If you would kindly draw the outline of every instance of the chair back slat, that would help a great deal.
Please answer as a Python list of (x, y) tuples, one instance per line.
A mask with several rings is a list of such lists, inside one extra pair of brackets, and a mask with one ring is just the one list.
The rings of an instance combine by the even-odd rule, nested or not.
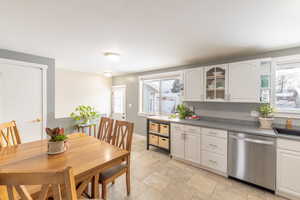
[(112, 135), (113, 127), (114, 120), (110, 118), (104, 117), (102, 117), (100, 121), (99, 129), (98, 134), (98, 139), (106, 142), (111, 143), (111, 139)]
[(0, 124), (0, 147), (11, 146), (18, 145), (16, 144), (21, 144), (21, 140), (19, 134), (18, 128), (17, 128), (15, 120), (10, 122)]
[[(9, 200), (15, 200), (16, 194), (23, 200), (31, 200), (33, 199), (25, 186), (29, 185), (41, 185), (41, 189), (39, 193), (39, 200), (44, 200), (48, 198), (48, 193), (50, 186), (52, 190), (54, 200), (60, 200), (64, 199), (71, 200), (77, 200), (76, 188), (75, 183), (74, 177), (72, 169), (69, 167), (65, 169), (58, 171), (46, 171), (41, 172), (33, 171), (27, 171), (5, 170), (0, 170), (0, 185), (6, 185), (8, 194)], [(61, 187), (65, 188), (66, 198), (63, 198), (61, 190)]]
[(130, 151), (131, 151), (132, 138), (133, 134), (134, 124), (130, 122), (116, 120), (115, 126), (114, 127), (114, 131), (113, 135), (112, 144), (122, 149), (124, 149)]

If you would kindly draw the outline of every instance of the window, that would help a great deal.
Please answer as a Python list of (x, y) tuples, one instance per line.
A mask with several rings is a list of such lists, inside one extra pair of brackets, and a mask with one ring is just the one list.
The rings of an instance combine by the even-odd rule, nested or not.
[(298, 113), (300, 114), (300, 60), (298, 61), (294, 61), (278, 63), (276, 68), (275, 89), (275, 106), (279, 112)]
[(180, 99), (181, 93), (181, 77), (179, 73), (174, 74), (176, 75), (167, 76), (167, 74), (161, 74), (156, 76), (148, 77), (140, 77), (140, 113), (147, 114), (158, 114), (167, 115), (173, 113), (175, 113), (177, 105), (181, 103)]

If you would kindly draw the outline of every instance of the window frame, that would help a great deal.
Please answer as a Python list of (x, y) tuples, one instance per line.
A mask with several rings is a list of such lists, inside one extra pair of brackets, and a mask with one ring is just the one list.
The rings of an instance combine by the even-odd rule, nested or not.
[[(167, 80), (175, 78), (179, 78), (181, 82), (183, 79), (183, 72), (181, 71), (175, 71), (173, 72), (168, 72), (155, 74), (149, 75), (140, 76), (138, 77), (139, 81), (139, 92), (138, 97), (139, 95), (138, 106), (138, 115), (141, 116), (148, 117), (146, 116), (163, 115), (168, 115), (165, 113), (161, 113), (161, 100), (159, 102), (159, 112), (157, 113), (149, 113), (143, 112), (143, 81), (147, 81), (149, 80), (153, 81), (158, 80), (158, 81)], [(161, 90), (161, 83), (160, 85), (160, 92)], [(159, 97), (161, 98), (161, 96)]]
[(299, 110), (293, 109), (280, 109), (276, 107), (276, 74), (277, 66), (286, 64), (298, 62), (300, 63), (300, 55), (295, 55), (291, 56), (286, 56), (273, 59), (271, 71), (272, 82), (271, 85), (273, 86), (271, 91), (272, 99), (271, 104), (275, 109), (274, 117), (281, 118), (295, 118), (300, 119), (300, 108)]

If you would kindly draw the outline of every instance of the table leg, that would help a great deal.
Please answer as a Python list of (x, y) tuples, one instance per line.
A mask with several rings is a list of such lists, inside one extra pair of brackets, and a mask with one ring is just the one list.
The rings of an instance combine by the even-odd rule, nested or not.
[(96, 125), (94, 125), (94, 135), (97, 139), (97, 136)]
[(89, 131), (89, 136), (91, 136), (91, 129), (92, 131), (91, 126), (88, 127)]
[(92, 198), (97, 199), (101, 198), (100, 197), (100, 193), (99, 189), (100, 191), (99, 182), (99, 174), (98, 174), (94, 176), (92, 180)]

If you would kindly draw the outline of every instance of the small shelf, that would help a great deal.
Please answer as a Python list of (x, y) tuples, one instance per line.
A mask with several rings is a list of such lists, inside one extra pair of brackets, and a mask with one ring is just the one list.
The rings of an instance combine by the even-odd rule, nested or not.
[(226, 89), (224, 88), (218, 88), (214, 89), (207, 89), (207, 91), (224, 91)]
[(207, 76), (207, 79), (225, 79), (225, 75), (219, 75), (217, 76)]
[(152, 144), (149, 144), (149, 146), (152, 146), (166, 151), (170, 152), (170, 150), (166, 148), (156, 145)]
[(150, 134), (162, 137), (167, 138), (168, 138), (170, 137), (162, 134), (149, 131), (149, 135)]

